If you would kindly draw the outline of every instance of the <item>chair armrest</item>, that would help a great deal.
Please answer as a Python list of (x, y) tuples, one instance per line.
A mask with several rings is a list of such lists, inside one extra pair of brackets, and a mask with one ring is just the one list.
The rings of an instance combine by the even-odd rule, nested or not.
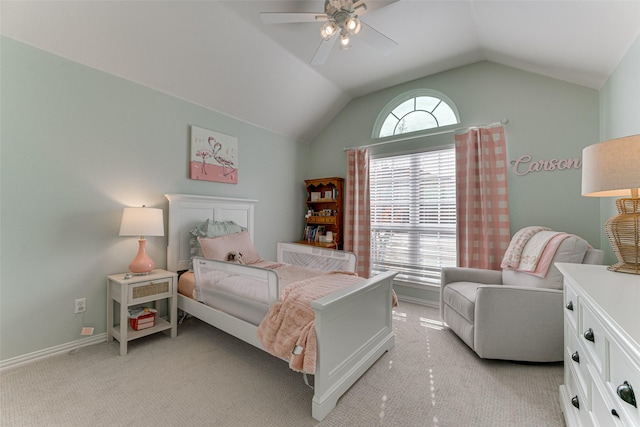
[(441, 287), (443, 287), (450, 283), (457, 282), (470, 282), (486, 284), (498, 285), (502, 284), (502, 271), (489, 270), (474, 268), (448, 267), (444, 267), (441, 272)]
[(501, 286), (480, 286), (477, 291), (475, 309), (475, 350), (481, 357), (546, 362), (562, 360), (563, 334), (563, 290), (521, 287), (499, 285)]
[(444, 320), (443, 306), (444, 298), (444, 289), (448, 284), (458, 282), (471, 282), (485, 284), (498, 285), (502, 284), (502, 271), (489, 270), (474, 268), (452, 267), (444, 267), (441, 271), (440, 300), (440, 314), (442, 319)]

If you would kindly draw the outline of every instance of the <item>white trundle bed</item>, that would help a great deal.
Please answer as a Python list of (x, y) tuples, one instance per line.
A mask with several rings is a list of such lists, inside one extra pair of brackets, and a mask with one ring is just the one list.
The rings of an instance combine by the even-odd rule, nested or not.
[[(312, 401), (312, 417), (319, 421), (325, 418), (337, 404), (338, 400), (385, 352), (393, 348), (395, 341), (392, 325), (392, 282), (396, 272), (387, 272), (332, 293), (310, 303), (315, 315), (315, 330), (317, 341), (317, 351), (314, 378), (314, 395)], [(187, 270), (192, 257), (189, 242), (190, 230), (207, 219), (214, 221), (231, 220), (246, 228), (253, 240), (255, 200), (176, 194), (166, 194), (169, 204), (169, 218), (167, 264), (169, 271), (180, 272)], [(178, 308), (187, 313), (260, 349), (265, 349), (257, 336), (257, 325), (233, 316), (183, 295), (178, 294)], [(343, 259), (346, 253), (304, 245), (278, 243), (278, 262), (295, 263), (297, 259), (305, 259), (311, 254), (316, 261), (320, 259), (328, 267), (334, 264), (335, 258)], [(207, 264), (228, 273), (260, 279), (269, 284), (269, 304), (276, 302), (279, 295), (277, 276), (272, 270), (225, 262), (212, 262)], [(355, 268), (353, 261), (350, 267)]]

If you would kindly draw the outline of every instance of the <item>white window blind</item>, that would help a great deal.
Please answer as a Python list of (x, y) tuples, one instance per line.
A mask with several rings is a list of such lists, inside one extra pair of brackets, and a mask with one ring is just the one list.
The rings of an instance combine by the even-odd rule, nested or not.
[(399, 272), (395, 279), (423, 284), (439, 284), (441, 267), (456, 265), (456, 232), (455, 153), (453, 148), (370, 159), (371, 245), (372, 275), (392, 269)]

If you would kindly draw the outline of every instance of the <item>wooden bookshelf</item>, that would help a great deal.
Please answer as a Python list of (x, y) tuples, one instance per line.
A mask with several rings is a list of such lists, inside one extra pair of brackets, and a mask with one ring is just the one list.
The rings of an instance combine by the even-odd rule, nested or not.
[[(306, 202), (308, 215), (305, 222), (305, 228), (302, 239), (300, 243), (312, 244), (317, 246), (341, 249), (342, 245), (343, 231), (343, 215), (344, 179), (337, 177), (304, 180), (307, 193), (307, 198)], [(333, 235), (333, 241), (329, 242), (323, 241), (327, 231), (330, 231)]]

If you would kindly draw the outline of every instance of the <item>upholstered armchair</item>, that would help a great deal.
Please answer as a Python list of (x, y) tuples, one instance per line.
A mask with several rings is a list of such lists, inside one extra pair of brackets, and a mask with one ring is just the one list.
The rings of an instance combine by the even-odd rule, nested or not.
[(586, 241), (576, 236), (572, 236), (565, 239), (558, 247), (545, 277), (541, 278), (528, 273), (505, 269), (501, 271), (466, 268), (443, 268), (441, 278), (440, 310), (443, 321), (472, 349), (482, 358), (537, 362), (551, 362), (563, 360), (563, 277), (553, 263), (560, 262), (594, 264), (602, 264), (604, 252), (589, 247)]

